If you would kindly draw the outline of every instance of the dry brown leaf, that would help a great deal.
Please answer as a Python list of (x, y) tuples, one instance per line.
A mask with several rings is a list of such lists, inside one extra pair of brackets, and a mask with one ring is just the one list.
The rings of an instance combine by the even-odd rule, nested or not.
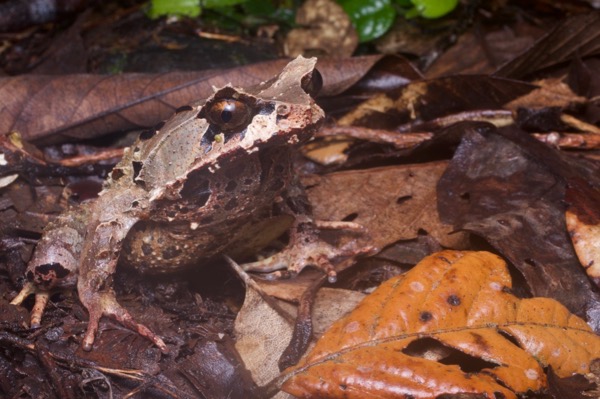
[[(543, 367), (551, 366), (559, 377), (587, 372), (593, 359), (600, 357), (600, 339), (583, 320), (571, 314), (559, 302), (546, 298), (520, 299), (510, 294), (511, 280), (505, 262), (497, 256), (487, 252), (442, 251), (426, 258), (405, 275), (388, 280), (361, 303), (352, 314), (338, 321), (319, 341), (311, 352), (294, 368), (287, 371), (289, 379), (282, 385), (285, 391), (299, 397), (341, 398), (392, 397), (434, 398), (441, 394), (478, 393), (494, 398), (498, 392), (506, 398), (516, 398), (518, 393), (541, 390), (547, 385)], [(486, 362), (478, 371), (465, 372), (460, 367), (461, 363), (444, 362), (416, 356), (407, 349), (421, 342), (425, 338)]]
[(564, 200), (565, 182), (576, 176), (600, 186), (598, 167), (580, 157), (574, 157), (538, 142), (516, 126), (502, 128), (464, 128), (464, 135), (451, 163), (438, 184), (438, 208), (442, 221), (452, 223), (457, 230), (465, 230), (483, 238), (516, 267), (524, 278), (534, 296), (554, 298), (569, 308), (571, 312), (585, 318), (595, 330), (600, 332), (600, 295), (582, 270), (567, 234), (564, 219)]
[(485, 29), (475, 29), (466, 31), (460, 36), (455, 44), (440, 55), (426, 72), (426, 77), (448, 76), (456, 74), (485, 74), (493, 72), (501, 64), (508, 61), (527, 50), (533, 43), (536, 37), (543, 33), (541, 27), (523, 20), (517, 20), (510, 28), (506, 25), (495, 26), (486, 23)]
[[(236, 348), (244, 361), (244, 365), (252, 375), (255, 382), (260, 385), (276, 377), (280, 371), (278, 365), (280, 357), (290, 342), (294, 326), (290, 321), (296, 315), (297, 307), (289, 303), (282, 301), (277, 302), (281, 310), (285, 310), (289, 314), (287, 319), (262, 298), (252, 284), (247, 284), (244, 303), (235, 320)], [(313, 327), (315, 334), (321, 335), (336, 321), (354, 309), (359, 301), (364, 298), (364, 294), (354, 291), (338, 289), (322, 288), (317, 295), (313, 311)], [(267, 281), (263, 284), (259, 281), (261, 288), (265, 288), (264, 293), (274, 296), (281, 293), (280, 288), (292, 291), (300, 290), (288, 299), (296, 302), (307, 286), (295, 287), (293, 283), (271, 284)]]
[(317, 219), (337, 221), (350, 219), (365, 228), (368, 233), (357, 237), (358, 246), (371, 246), (382, 248), (399, 240), (415, 239), (421, 230), (425, 231), (445, 247), (456, 248), (464, 248), (466, 233), (453, 233), (453, 227), (440, 221), (437, 210), (436, 184), (447, 167), (447, 162), (434, 162), (426, 164), (418, 164), (339, 172), (321, 176), (312, 176), (303, 180), (308, 189), (309, 198), (314, 207), (314, 213)]
[(598, 54), (600, 50), (600, 13), (595, 12), (577, 14), (565, 19), (544, 35), (529, 49), (500, 67), (493, 75), (518, 79), (543, 69), (577, 58), (582, 58)]
[[(86, 74), (57, 76), (51, 75), (28, 75), (0, 78), (0, 134), (17, 131), (28, 141), (41, 140), (49, 141), (47, 136), (53, 136), (51, 141), (69, 140), (73, 138), (90, 138), (117, 131), (150, 126), (169, 116), (179, 107), (211, 95), (215, 87), (222, 87), (229, 83), (235, 86), (250, 86), (271, 78), (281, 71), (287, 60), (276, 60), (225, 70), (218, 70), (183, 72), (179, 71), (160, 74), (148, 74), (130, 73), (112, 76)], [(324, 77), (323, 95), (335, 95), (349, 87), (365, 75), (381, 57), (377, 56), (366, 56), (343, 60), (324, 60), (319, 62), (318, 67)]]
[(246, 294), (243, 307), (238, 314), (235, 322), (236, 342), (235, 346), (243, 360), (246, 367), (250, 372), (254, 381), (258, 384), (264, 384), (279, 373), (278, 361), (281, 355), (288, 345), (292, 336), (293, 325), (267, 303), (262, 296), (249, 284), (246, 288)]
[(505, 108), (516, 112), (519, 108), (542, 108), (555, 107), (564, 108), (582, 106), (586, 101), (585, 97), (577, 96), (569, 87), (569, 86), (560, 79), (554, 78), (550, 78), (534, 81), (533, 83), (540, 87), (506, 104)]

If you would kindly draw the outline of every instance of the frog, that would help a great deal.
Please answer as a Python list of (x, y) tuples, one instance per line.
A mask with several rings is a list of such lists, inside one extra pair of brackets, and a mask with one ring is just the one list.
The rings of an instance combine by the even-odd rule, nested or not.
[[(330, 244), (318, 235), (322, 227), (312, 216), (311, 207), (295, 170), (293, 160), (298, 148), (312, 138), (323, 123), (325, 114), (313, 98), (323, 81), (315, 67), (317, 59), (300, 56), (285, 66), (279, 75), (270, 80), (245, 89), (226, 85), (207, 98), (179, 108), (172, 117), (152, 129), (142, 132), (136, 142), (124, 151), (123, 159), (112, 169), (97, 198), (74, 206), (59, 216), (45, 228), (25, 271), (25, 284), (11, 303), (19, 306), (32, 293), (36, 299), (30, 315), (32, 327), (39, 326), (50, 295), (56, 291), (76, 289), (79, 299), (87, 310), (89, 318), (81, 343), (83, 350), (92, 351), (102, 317), (109, 317), (147, 338), (163, 352), (168, 353), (169, 349), (163, 338), (136, 320), (117, 300), (113, 285), (117, 267), (130, 267), (142, 273), (167, 273), (200, 266), (206, 261), (230, 252), (256, 236), (257, 226), (277, 215), (291, 216), (289, 243), (280, 251), (266, 258), (243, 264), (243, 270), (268, 274), (284, 271), (292, 277), (308, 266), (315, 266), (327, 274), (330, 281), (335, 281), (336, 273), (333, 261), (353, 251)], [(335, 228), (344, 222), (329, 222)]]

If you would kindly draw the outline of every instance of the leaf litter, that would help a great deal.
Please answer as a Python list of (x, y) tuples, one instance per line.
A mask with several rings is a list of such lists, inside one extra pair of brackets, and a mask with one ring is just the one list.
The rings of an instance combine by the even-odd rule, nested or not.
[[(298, 365), (286, 370), (279, 379), (276, 364), (290, 330), (262, 318), (272, 310), (256, 296), (239, 311), (258, 331), (242, 327), (235, 333), (278, 343), (258, 350), (271, 371), (253, 381), (236, 366), (242, 363), (221, 334), (228, 328), (216, 323), (217, 331), (195, 322), (195, 313), (208, 314), (212, 302), (205, 299), (184, 308), (180, 303), (162, 305), (162, 310), (140, 311), (155, 322), (164, 335), (175, 337), (181, 357), (162, 359), (130, 333), (106, 324), (99, 356), (90, 359), (79, 353), (72, 359), (83, 311), (71, 298), (59, 303), (43, 332), (23, 340), (19, 320), (7, 321), (2, 343), (9, 354), (25, 354), (31, 376), (45, 373), (35, 359), (47, 362), (50, 354), (57, 360), (53, 366), (77, 375), (77, 366), (96, 370), (115, 386), (107, 376), (129, 374), (101, 366), (121, 364), (151, 373), (135, 372), (140, 391), (147, 393), (160, 386), (165, 397), (250, 395), (254, 384), (274, 378), (275, 391), (286, 378), (285, 389), (301, 397), (445, 397), (470, 394), (488, 397), (547, 396), (560, 398), (574, 372), (596, 382), (593, 366), (599, 345), (592, 329), (600, 330), (599, 291), (583, 268), (597, 258), (580, 250), (597, 244), (598, 149), (597, 80), (598, 12), (566, 19), (530, 49), (489, 76), (444, 76), (429, 73), (426, 80), (404, 60), (391, 56), (324, 62), (326, 98), (320, 100), (344, 126), (328, 126), (342, 137), (335, 162), (320, 164), (303, 160), (298, 169), (315, 175), (304, 176), (318, 218), (329, 220), (353, 220), (365, 226), (365, 235), (333, 237), (337, 242), (352, 239), (384, 251), (340, 273), (340, 286), (363, 286), (368, 293), (381, 283), (370, 276), (397, 274), (408, 262), (411, 245), (420, 245), (417, 254), (430, 256), (409, 272), (384, 283), (350, 315), (338, 321)], [(1, 78), (0, 92), (7, 89), (3, 130), (18, 130), (29, 140), (63, 141), (136, 125), (149, 126), (214, 85), (230, 81), (247, 84), (270, 75), (281, 66), (276, 62), (231, 71), (229, 75), (194, 73), (108, 77), (89, 76)], [(26, 255), (18, 235), (35, 236), (41, 223), (22, 222), (30, 213), (56, 213), (68, 196), (60, 187), (47, 189), (72, 174), (95, 175), (106, 172), (88, 169), (84, 159), (72, 164), (42, 160), (36, 152), (20, 151), (24, 164), (17, 159), (1, 165), (12, 176), (18, 169), (29, 180), (6, 183), (12, 196), (2, 196), (3, 256), (14, 281)], [(293, 281), (272, 283), (267, 292), (296, 304), (302, 297), (304, 286)], [(240, 350), (251, 373), (265, 366), (260, 357), (250, 359)], [(505, 259), (485, 252), (433, 252), (439, 248), (491, 250)], [(558, 67), (553, 76), (529, 81), (544, 68)], [(348, 290), (333, 290), (325, 301), (342, 301)], [(54, 379), (56, 391), (68, 396), (75, 390)], [(86, 380), (85, 387), (102, 397), (102, 385)], [(54, 388), (47, 381), (31, 390), (52, 392)], [(331, 320), (346, 314), (346, 309), (326, 312)], [(31, 182), (43, 205), (32, 204)], [(123, 89), (125, 94), (111, 100), (105, 96)], [(6, 372), (12, 379), (18, 369), (9, 364)], [(557, 62), (570, 62), (570, 70), (561, 69)], [(555, 146), (570, 146), (572, 153), (557, 150)], [(124, 302), (135, 309), (135, 298)], [(161, 286), (165, 291), (189, 292)], [(35, 344), (47, 351), (31, 351)], [(157, 300), (155, 292), (143, 298)], [(578, 218), (570, 224), (569, 212)], [(368, 101), (346, 113), (367, 97)], [(51, 323), (63, 326), (57, 332)]]

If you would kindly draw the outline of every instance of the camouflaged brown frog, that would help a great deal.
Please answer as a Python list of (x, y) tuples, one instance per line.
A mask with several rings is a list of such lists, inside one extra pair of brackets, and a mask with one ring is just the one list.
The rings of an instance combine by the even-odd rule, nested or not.
[(106, 315), (148, 338), (164, 352), (168, 349), (163, 340), (146, 327), (138, 323), (117, 301), (112, 286), (112, 279), (118, 264), (145, 272), (161, 273), (202, 265), (203, 261), (250, 244), (259, 237), (261, 223), (278, 213), (293, 216), (288, 247), (269, 258), (244, 265), (245, 270), (269, 273), (286, 268), (293, 276), (308, 265), (315, 265), (328, 273), (330, 280), (336, 279), (332, 259), (345, 254), (344, 250), (333, 247), (320, 239), (302, 187), (297, 182), (292, 163), (293, 153), (298, 146), (311, 138), (324, 119), (324, 113), (311, 96), (320, 86), (320, 76), (315, 69), (316, 60), (299, 57), (287, 65), (278, 77), (247, 90), (227, 86), (218, 90), (208, 99), (180, 108), (173, 117), (156, 129), (142, 133), (136, 143), (126, 151), (122, 160), (112, 171), (98, 198), (68, 210), (46, 228), (28, 265), (25, 285), (12, 304), (20, 304), (29, 294), (35, 294), (35, 303), (31, 316), (32, 326), (39, 325), (49, 295), (54, 291), (76, 287), (81, 301), (89, 312), (89, 324), (81, 345), (87, 350), (92, 349), (101, 316)]

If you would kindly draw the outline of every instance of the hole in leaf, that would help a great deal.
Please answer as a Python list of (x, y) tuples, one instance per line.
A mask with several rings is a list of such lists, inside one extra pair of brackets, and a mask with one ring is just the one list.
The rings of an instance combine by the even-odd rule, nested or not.
[(498, 365), (464, 353), (453, 348), (448, 347), (436, 340), (431, 338), (423, 338), (411, 342), (402, 352), (408, 356), (424, 358), (447, 365), (457, 365), (463, 372), (472, 373), (479, 372), (484, 369), (491, 369), (498, 366)]
[(120, 178), (124, 176), (124, 173), (122, 169), (118, 168), (114, 168), (111, 173), (111, 178), (116, 181), (120, 179)]
[(224, 209), (228, 211), (235, 209), (238, 205), (237, 199), (236, 198), (232, 198), (225, 204)]
[(410, 195), (405, 195), (407, 196), (402, 196), (397, 198), (396, 203), (400, 205), (406, 202), (411, 199), (412, 199), (412, 196)]
[(516, 339), (507, 333), (501, 330), (498, 330), (498, 333), (503, 337), (509, 341), (516, 346), (521, 347)]

